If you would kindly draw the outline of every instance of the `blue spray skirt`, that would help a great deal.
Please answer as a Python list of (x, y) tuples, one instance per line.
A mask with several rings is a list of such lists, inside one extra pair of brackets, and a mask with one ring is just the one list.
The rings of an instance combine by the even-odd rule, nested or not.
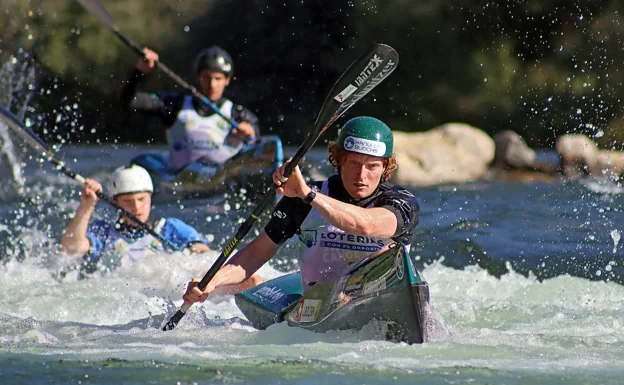
[(316, 332), (325, 332), (331, 330), (360, 329), (373, 321), (381, 321), (387, 325), (386, 340), (419, 343), (427, 341), (426, 322), (429, 293), (428, 286), (415, 268), (404, 248), (396, 246), (385, 251), (380, 255), (368, 258), (353, 267), (349, 273), (337, 281), (324, 281), (316, 283), (304, 296), (299, 273), (293, 273), (268, 281), (249, 290), (235, 295), (236, 304), (255, 328), (264, 329), (273, 324), (286, 321), (290, 326), (303, 328)]

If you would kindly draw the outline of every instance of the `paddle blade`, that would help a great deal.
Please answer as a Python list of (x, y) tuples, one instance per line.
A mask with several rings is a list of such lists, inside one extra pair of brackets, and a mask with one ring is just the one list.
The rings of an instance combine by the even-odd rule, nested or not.
[(351, 107), (379, 84), (394, 71), (398, 64), (399, 60), (398, 53), (390, 46), (383, 44), (377, 44), (371, 51), (363, 55), (354, 62), (343, 74), (335, 84), (328, 95), (318, 115), (315, 125), (315, 131), (322, 133)]
[(361, 56), (351, 64), (334, 85), (327, 96), (314, 124), (314, 131), (309, 134), (302, 145), (287, 165), (284, 171), (284, 177), (287, 178), (307, 151), (330, 126), (351, 107), (361, 99), (393, 72), (398, 64), (399, 58), (398, 53), (390, 46), (383, 44), (376, 44), (371, 51)]
[(41, 154), (45, 154), (47, 156), (54, 157), (54, 155), (47, 146), (33, 131), (26, 127), (24, 125), (14, 114), (4, 107), (0, 105), (0, 116), (7, 124), (10, 129), (31, 147)]
[(162, 331), (166, 331), (173, 330), (184, 316), (185, 312), (178, 310), (170, 320), (162, 327)]
[(110, 29), (116, 29), (114, 24), (114, 20), (107, 11), (102, 5), (101, 3), (96, 0), (78, 0), (82, 6), (102, 23)]

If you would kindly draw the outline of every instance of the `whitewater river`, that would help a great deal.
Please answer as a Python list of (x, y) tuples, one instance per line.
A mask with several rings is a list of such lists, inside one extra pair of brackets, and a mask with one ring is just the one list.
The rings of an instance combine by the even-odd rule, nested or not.
[[(22, 158), (26, 161), (10, 172), (3, 168), (0, 214), (0, 384), (478, 384), (624, 384), (624, 241), (619, 241), (624, 228), (622, 185), (612, 181), (518, 183), (491, 181), (427, 188), (412, 188), (422, 206), (421, 221), (415, 235), (412, 255), (430, 286), (434, 321), (429, 342), (421, 345), (406, 345), (376, 340), (375, 328), (354, 332), (313, 333), (279, 324), (260, 332), (250, 327), (230, 297), (216, 298), (192, 309), (174, 331), (164, 332), (159, 329), (181, 303), (181, 296), (190, 277), (203, 276), (254, 204), (231, 196), (198, 201), (156, 200), (155, 214), (178, 217), (197, 227), (217, 251), (203, 255), (160, 255), (102, 276), (82, 279), (69, 268), (71, 261), (57, 251), (60, 232), (77, 207), (79, 188), (49, 165)], [(72, 168), (84, 175), (99, 178), (141, 150), (125, 147), (65, 147), (59, 151)], [(272, 278), (294, 269), (296, 245), (288, 244), (273, 264), (260, 270), (264, 278)], [(95, 214), (100, 217), (112, 217), (113, 211), (102, 203)], [(21, 175), (23, 188), (12, 185), (10, 174)]]

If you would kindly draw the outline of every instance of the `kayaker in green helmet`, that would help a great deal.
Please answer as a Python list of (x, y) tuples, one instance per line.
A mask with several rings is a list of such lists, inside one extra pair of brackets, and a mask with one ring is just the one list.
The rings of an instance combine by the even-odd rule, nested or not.
[(241, 105), (236, 104), (223, 96), (225, 89), (230, 83), (234, 68), (232, 59), (228, 52), (217, 46), (212, 46), (199, 53), (195, 60), (194, 69), (199, 91), (218, 107), (221, 114), (237, 122), (238, 128), (231, 127), (229, 123), (215, 112), (212, 108), (190, 94), (177, 92), (159, 93), (137, 92), (137, 87), (144, 77), (152, 71), (158, 58), (158, 54), (150, 49), (144, 49), (144, 57), (140, 59), (122, 91), (121, 100), (122, 104), (131, 111), (138, 112), (158, 117), (167, 127), (167, 140), (170, 148), (169, 165), (170, 170), (177, 171), (201, 158), (206, 159), (218, 164), (223, 163), (230, 157), (237, 153), (243, 144), (259, 136), (259, 122), (255, 114)]
[[(393, 136), (389, 127), (377, 118), (363, 116), (350, 119), (341, 130), (336, 141), (329, 145), (329, 160), (338, 172), (327, 180), (307, 184), (298, 167), (276, 192), (282, 196), (263, 232), (233, 256), (217, 273), (202, 292), (198, 287), (199, 278), (194, 278), (189, 284), (183, 300), (188, 303), (203, 301), (219, 286), (239, 283), (253, 275), (258, 269), (272, 258), (283, 243), (296, 234), (307, 247), (300, 258), (301, 281), (304, 292), (317, 282), (338, 279), (346, 273), (352, 265), (373, 254), (377, 254), (395, 242), (409, 248), (415, 227), (419, 221), (420, 207), (414, 195), (404, 188), (387, 182), (398, 167), (393, 150)], [(285, 167), (281, 166), (273, 175), (274, 182), (280, 185)]]

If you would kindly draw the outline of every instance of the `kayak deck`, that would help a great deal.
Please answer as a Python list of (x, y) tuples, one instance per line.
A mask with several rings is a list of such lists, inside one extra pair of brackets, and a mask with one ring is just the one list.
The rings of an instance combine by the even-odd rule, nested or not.
[(397, 246), (389, 249), (380, 255), (360, 262), (345, 276), (338, 281), (325, 281), (317, 283), (304, 295), (301, 288), (300, 273), (289, 274), (264, 283), (244, 292), (235, 294), (236, 304), (255, 328), (265, 329), (272, 324), (286, 321), (289, 325), (321, 333), (331, 330), (359, 330), (373, 321), (380, 321), (388, 325), (385, 339), (410, 343), (421, 343), (427, 341), (426, 322), (426, 311), (429, 300), (429, 287), (414, 267), (405, 249)]

